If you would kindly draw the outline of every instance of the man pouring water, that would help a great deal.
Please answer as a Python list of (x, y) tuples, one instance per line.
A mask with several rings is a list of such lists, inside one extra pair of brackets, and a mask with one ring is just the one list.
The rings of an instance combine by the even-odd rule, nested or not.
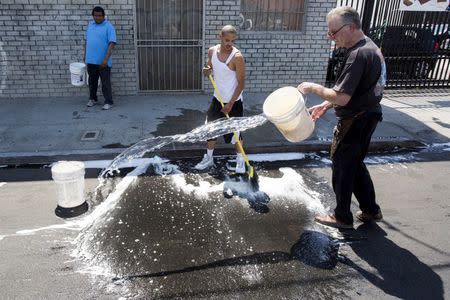
[[(226, 117), (225, 113), (232, 117), (243, 117), (243, 102), (242, 93), (245, 83), (245, 63), (242, 53), (233, 45), (237, 37), (237, 32), (235, 27), (231, 25), (226, 25), (221, 30), (219, 34), (220, 43), (208, 49), (208, 58), (207, 65), (203, 69), (204, 75), (209, 76), (212, 74), (217, 88), (207, 113), (206, 122), (211, 122), (218, 119)], [(225, 142), (234, 144), (237, 153), (236, 166), (233, 168), (236, 173), (245, 173), (246, 171), (244, 158), (238, 145), (235, 139), (238, 136), (242, 145), (242, 136), (238, 131), (236, 135), (232, 133), (224, 135)], [(216, 139), (207, 140), (207, 152), (199, 163), (194, 168), (198, 170), (202, 170), (214, 166), (213, 153), (216, 143)], [(221, 100), (224, 106), (222, 107)]]
[(303, 82), (297, 88), (303, 94), (314, 93), (325, 100), (320, 104), (309, 108), (312, 118), (315, 122), (326, 113), (329, 108), (334, 108), (338, 121), (333, 134), (333, 140), (330, 154), (332, 161), (332, 184), (337, 204), (333, 214), (316, 216), (316, 222), (329, 226), (340, 228), (353, 228), (353, 217), (350, 209), (352, 193), (359, 203), (360, 210), (356, 216), (361, 222), (378, 221), (382, 219), (381, 210), (375, 199), (375, 190), (369, 173), (363, 161), (366, 155), (372, 135), (382, 115), (380, 103), (385, 80), (385, 68), (384, 59), (379, 48), (362, 32), (360, 18), (358, 12), (350, 7), (338, 7), (329, 12), (326, 19), (328, 27), (327, 37), (336, 43), (336, 47), (345, 49), (345, 57), (344, 62), (337, 71), (336, 82), (333, 88), (327, 88), (317, 83)]

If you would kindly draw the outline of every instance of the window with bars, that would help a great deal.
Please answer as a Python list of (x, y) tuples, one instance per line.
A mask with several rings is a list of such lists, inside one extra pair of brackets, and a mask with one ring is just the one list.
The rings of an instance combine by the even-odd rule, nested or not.
[(240, 28), (245, 30), (262, 31), (301, 31), (303, 28), (303, 22), (305, 14), (305, 0), (241, 0)]

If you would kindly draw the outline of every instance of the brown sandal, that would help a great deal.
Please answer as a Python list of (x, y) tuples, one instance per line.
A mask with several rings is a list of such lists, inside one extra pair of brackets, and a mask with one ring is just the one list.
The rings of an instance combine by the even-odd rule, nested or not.
[(315, 221), (323, 225), (324, 225), (336, 228), (347, 229), (353, 229), (353, 224), (347, 224), (337, 220), (334, 214), (331, 214), (327, 215), (323, 215), (317, 216), (315, 217)]

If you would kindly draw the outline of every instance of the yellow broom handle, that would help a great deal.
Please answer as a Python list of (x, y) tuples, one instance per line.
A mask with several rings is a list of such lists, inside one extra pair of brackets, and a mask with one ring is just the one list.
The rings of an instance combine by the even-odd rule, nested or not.
[[(247, 155), (246, 155), (238, 136), (237, 136), (236, 132), (233, 131), (233, 134), (236, 141), (238, 145), (238, 147), (242, 154), (246, 164), (247, 164), (248, 167), (251, 167)], [(219, 101), (223, 109), (225, 105), (224, 105), (223, 101), (211, 74), (208, 76), (211, 82), (216, 93), (217, 98)], [(230, 118), (228, 114), (226, 112), (225, 115), (228, 119)]]

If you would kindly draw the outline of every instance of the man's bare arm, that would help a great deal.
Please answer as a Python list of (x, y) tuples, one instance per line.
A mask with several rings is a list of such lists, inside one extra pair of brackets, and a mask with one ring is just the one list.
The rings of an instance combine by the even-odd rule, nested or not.
[(203, 73), (205, 76), (209, 76), (211, 74), (212, 70), (212, 57), (213, 49), (212, 47), (208, 49), (208, 59), (206, 64), (207, 65), (203, 67)]
[(318, 95), (323, 99), (333, 104), (340, 106), (346, 106), (349, 101), (351, 97), (350, 95), (344, 93), (338, 92), (330, 88), (327, 88), (321, 85), (314, 83), (306, 82), (302, 82), (298, 87), (299, 91), (305, 94), (314, 93)]
[(234, 61), (236, 69), (236, 75), (238, 83), (238, 84), (229, 102), (234, 103), (238, 98), (243, 90), (245, 86), (245, 81), (246, 77), (245, 72), (245, 62), (243, 57), (241, 53), (237, 53), (235, 56)]
[(106, 66), (107, 64), (107, 62), (110, 57), (115, 46), (115, 43), (111, 42), (110, 42), (108, 46), (107, 52), (102, 62), (102, 66)]

